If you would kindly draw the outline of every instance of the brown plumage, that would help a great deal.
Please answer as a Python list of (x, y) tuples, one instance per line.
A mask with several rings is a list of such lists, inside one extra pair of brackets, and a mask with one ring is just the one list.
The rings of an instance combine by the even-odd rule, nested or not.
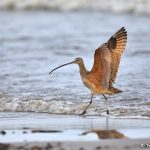
[(91, 90), (91, 100), (89, 104), (81, 114), (82, 115), (83, 115), (87, 112), (86, 111), (92, 102), (93, 96), (95, 93), (98, 94), (102, 94), (106, 101), (106, 111), (108, 115), (109, 113), (107, 103), (107, 99), (105, 95), (103, 94), (113, 94), (122, 92), (122, 91), (114, 87), (113, 86), (114, 83), (117, 75), (118, 70), (121, 57), (122, 54), (125, 48), (127, 40), (127, 33), (124, 27), (123, 27), (117, 31), (108, 41), (108, 42), (103, 44), (95, 50), (94, 58), (94, 62), (93, 67), (91, 71), (87, 71), (86, 69), (82, 58), (77, 58), (72, 62), (62, 65), (54, 69), (49, 73), (51, 73), (55, 70), (63, 66), (68, 65), (74, 63), (78, 64), (80, 69), (80, 74), (84, 85)]
[[(121, 57), (122, 54), (125, 48), (126, 43), (127, 39), (127, 33), (123, 27), (119, 30), (109, 39), (107, 43), (102, 44), (99, 48), (96, 49), (94, 56), (94, 64), (92, 69), (87, 76), (87, 78), (90, 82), (91, 83), (93, 79), (96, 83), (98, 81), (99, 84), (104, 91), (104, 95), (105, 93), (109, 94), (112, 94), (116, 92), (118, 92), (121, 90), (115, 90), (117, 89), (113, 88), (113, 84), (115, 81), (118, 70)], [(102, 94), (102, 91), (99, 92)], [(99, 93), (98, 91), (97, 93)]]

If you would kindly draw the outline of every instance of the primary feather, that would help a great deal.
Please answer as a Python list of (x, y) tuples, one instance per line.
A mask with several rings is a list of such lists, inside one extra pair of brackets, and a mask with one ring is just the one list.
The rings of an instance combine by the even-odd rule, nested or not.
[(126, 45), (127, 39), (127, 33), (124, 27), (123, 27), (115, 33), (108, 41), (106, 44), (110, 51), (111, 55), (111, 62), (110, 66), (111, 70), (109, 83), (110, 85), (111, 86), (115, 81), (119, 66), (122, 53), (123, 53)]

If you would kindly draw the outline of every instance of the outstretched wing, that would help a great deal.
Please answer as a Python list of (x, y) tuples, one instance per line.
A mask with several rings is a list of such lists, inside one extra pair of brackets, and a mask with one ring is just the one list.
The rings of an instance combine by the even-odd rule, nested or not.
[(108, 89), (114, 82), (117, 74), (120, 61), (121, 57), (121, 55), (123, 52), (126, 44), (127, 38), (127, 33), (124, 27), (123, 27), (115, 33), (108, 41), (108, 42), (103, 44), (98, 48), (95, 51), (94, 58), (94, 62), (92, 70), (89, 72), (88, 79), (91, 82), (95, 85), (100, 84), (98, 85), (103, 86), (104, 89)]
[(127, 33), (124, 27), (123, 27), (117, 31), (108, 41), (106, 44), (111, 53), (111, 61), (110, 68), (111, 72), (110, 74), (109, 85), (111, 86), (115, 81), (119, 66), (120, 62), (121, 56), (125, 48), (127, 40)]
[(101, 86), (105, 89), (108, 89), (109, 87), (110, 72), (110, 68), (111, 58), (110, 51), (107, 46), (108, 45), (104, 44), (95, 50), (94, 59), (94, 64), (92, 69), (89, 74), (88, 79), (91, 80), (93, 81), (91, 82), (96, 82), (93, 84), (97, 85), (97, 84)]

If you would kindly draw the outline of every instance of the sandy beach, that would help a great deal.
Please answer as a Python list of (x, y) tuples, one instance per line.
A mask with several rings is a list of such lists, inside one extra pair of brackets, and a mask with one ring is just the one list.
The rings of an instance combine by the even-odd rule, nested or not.
[[(43, 143), (37, 142), (33, 142), (15, 143), (7, 145), (6, 144), (2, 145), (0, 143), (0, 148), (4, 148), (1, 150), (22, 150), (26, 149), (35, 150), (102, 150), (100, 149), (107, 150), (135, 150), (140, 149), (144, 150), (149, 149), (149, 146), (146, 146), (148, 142), (149, 144), (150, 139), (145, 139), (131, 140), (125, 139), (127, 140), (102, 140), (98, 142), (82, 142), (78, 141), (74, 142), (41, 142)], [(144, 144), (145, 146), (143, 146)]]

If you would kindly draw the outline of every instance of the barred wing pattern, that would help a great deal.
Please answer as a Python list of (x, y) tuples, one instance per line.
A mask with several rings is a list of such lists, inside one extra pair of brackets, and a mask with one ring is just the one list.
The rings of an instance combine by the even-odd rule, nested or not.
[(111, 65), (110, 63), (111, 67), (110, 65), (111, 70), (109, 84), (111, 87), (112, 85), (115, 81), (119, 66), (122, 53), (123, 53), (126, 45), (127, 39), (127, 33), (124, 27), (123, 27), (115, 33), (108, 41), (106, 44), (111, 53)]
[(97, 83), (106, 90), (107, 89), (112, 86), (112, 83), (114, 83), (118, 70), (119, 65), (121, 57), (121, 55), (123, 52), (126, 44), (127, 38), (127, 33), (124, 27), (119, 30), (109, 39), (107, 43), (102, 44), (100, 47), (95, 50), (94, 58), (94, 62), (92, 70), (90, 71), (88, 76), (88, 80), (96, 85), (97, 85)]

